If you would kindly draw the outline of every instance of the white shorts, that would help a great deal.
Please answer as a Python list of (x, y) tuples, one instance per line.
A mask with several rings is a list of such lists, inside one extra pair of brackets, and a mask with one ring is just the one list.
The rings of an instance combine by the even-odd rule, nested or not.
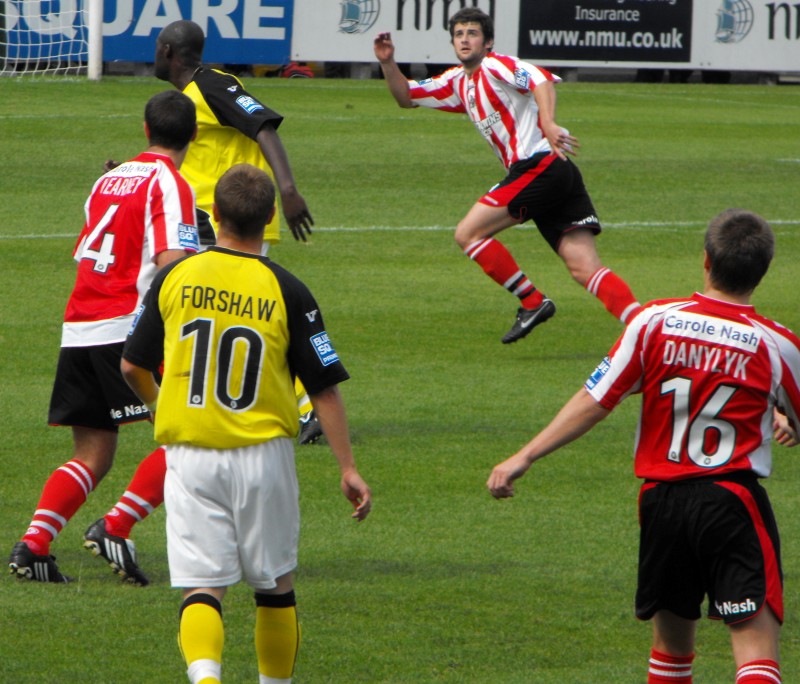
[(287, 438), (277, 438), (265, 443), (229, 450), (206, 449), (184, 445), (166, 446), (167, 469), (164, 492), (167, 515), (167, 546), (171, 585), (182, 588), (225, 587), (244, 580), (255, 589), (270, 589), (276, 586), (275, 579), (296, 568), (299, 531), (299, 498), (294, 456), (294, 442)]

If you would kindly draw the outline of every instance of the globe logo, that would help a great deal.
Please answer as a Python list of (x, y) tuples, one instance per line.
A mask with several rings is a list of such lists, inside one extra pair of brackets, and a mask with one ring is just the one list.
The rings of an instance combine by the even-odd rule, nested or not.
[(716, 33), (716, 41), (720, 43), (738, 43), (746, 37), (753, 25), (753, 8), (748, 0), (723, 0), (722, 5), (717, 12), (718, 23)]
[(378, 17), (380, 10), (380, 0), (343, 0), (341, 3), (342, 12), (339, 27), (340, 31), (348, 34), (363, 33), (372, 28)]

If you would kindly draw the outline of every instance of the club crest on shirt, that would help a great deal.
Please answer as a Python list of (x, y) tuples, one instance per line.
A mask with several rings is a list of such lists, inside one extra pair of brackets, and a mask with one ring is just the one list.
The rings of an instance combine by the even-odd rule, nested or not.
[(256, 111), (264, 109), (262, 105), (251, 97), (246, 95), (241, 95), (236, 99), (236, 103), (245, 110), (248, 114), (252, 114)]
[(323, 366), (328, 366), (340, 360), (329, 339), (327, 332), (324, 331), (311, 337), (310, 340)]

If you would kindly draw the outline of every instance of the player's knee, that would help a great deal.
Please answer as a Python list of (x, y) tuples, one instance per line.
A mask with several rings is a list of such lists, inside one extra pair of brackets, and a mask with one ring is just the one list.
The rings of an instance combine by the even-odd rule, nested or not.
[(463, 230), (460, 224), (458, 225), (454, 234), (454, 240), (463, 251), (473, 241)]
[(591, 278), (602, 266), (599, 261), (592, 256), (594, 255), (568, 254), (562, 253), (561, 255), (565, 265), (572, 278), (579, 284), (585, 287)]
[(457, 225), (454, 235), (454, 239), (461, 249), (464, 250), (475, 242), (485, 237), (481, 232), (477, 230), (472, 226), (463, 221)]
[(585, 288), (593, 272), (592, 270), (579, 264), (566, 264), (571, 277), (580, 285)]

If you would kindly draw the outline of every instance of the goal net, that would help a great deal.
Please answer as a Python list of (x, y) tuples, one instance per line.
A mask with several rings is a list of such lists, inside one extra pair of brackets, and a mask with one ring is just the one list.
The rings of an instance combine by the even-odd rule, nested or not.
[[(92, 0), (0, 0), (0, 76), (25, 75), (87, 75), (91, 78), (99, 78), (103, 62), (97, 62), (97, 46), (99, 36), (90, 36), (95, 27), (90, 25), (90, 14), (95, 11), (96, 3)], [(98, 4), (102, 13), (102, 3)]]

